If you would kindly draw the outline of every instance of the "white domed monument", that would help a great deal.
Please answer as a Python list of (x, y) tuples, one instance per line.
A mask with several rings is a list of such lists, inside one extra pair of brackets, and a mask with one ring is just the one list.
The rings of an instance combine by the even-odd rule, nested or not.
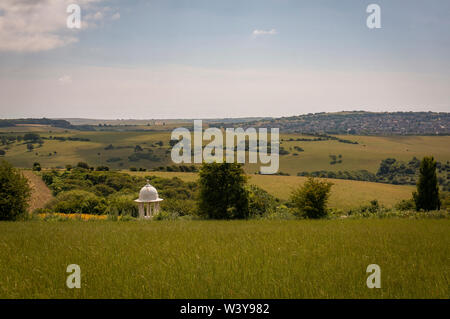
[(157, 190), (151, 185), (147, 179), (147, 184), (141, 189), (139, 194), (139, 198), (134, 201), (138, 203), (139, 211), (139, 218), (144, 218), (149, 219), (153, 217), (160, 209), (159, 202), (163, 201), (163, 199), (159, 198)]

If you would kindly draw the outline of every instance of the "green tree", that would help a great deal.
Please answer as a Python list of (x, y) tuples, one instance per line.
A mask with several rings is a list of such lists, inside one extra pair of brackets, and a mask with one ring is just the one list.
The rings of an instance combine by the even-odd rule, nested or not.
[(36, 133), (26, 133), (23, 138), (25, 141), (29, 141), (33, 143), (37, 143), (40, 139), (41, 141), (40, 135)]
[(307, 181), (301, 186), (294, 190), (291, 195), (291, 201), (296, 210), (297, 215), (304, 216), (308, 218), (321, 218), (327, 216), (327, 203), (330, 193), (331, 188), (333, 184), (329, 182), (323, 181), (318, 180), (313, 177), (309, 177)]
[(426, 211), (440, 209), (439, 188), (436, 172), (436, 162), (432, 156), (424, 157), (420, 164), (419, 179), (417, 183), (417, 192), (413, 192), (413, 197), (417, 210), (422, 209)]
[(246, 177), (243, 170), (242, 165), (235, 163), (204, 163), (200, 170), (199, 189), (200, 187), (198, 204), (199, 208), (199, 215), (214, 219), (240, 219), (249, 217), (249, 208), (248, 193), (246, 189)]
[(41, 171), (41, 167), (40, 163), (36, 162), (34, 162), (32, 170), (35, 171)]
[(78, 168), (81, 168), (89, 170), (90, 167), (89, 166), (86, 162), (78, 162), (77, 165)]
[(0, 163), (0, 220), (16, 220), (25, 215), (29, 206), (29, 201), (31, 194), (31, 189), (26, 178), (22, 175), (20, 171), (16, 169), (9, 163), (3, 160)]
[(56, 198), (46, 205), (46, 208), (51, 210), (55, 212), (71, 214), (71, 213), (92, 214), (103, 214), (106, 209), (106, 203), (105, 199), (101, 198), (90, 192), (82, 190), (72, 190), (59, 193)]

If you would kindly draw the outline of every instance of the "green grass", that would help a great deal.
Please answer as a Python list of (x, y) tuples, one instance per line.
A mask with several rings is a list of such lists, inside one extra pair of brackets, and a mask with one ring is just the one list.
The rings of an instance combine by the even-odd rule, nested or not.
[[(415, 187), (406, 185), (395, 185), (379, 183), (333, 179), (329, 179), (333, 184), (329, 204), (330, 208), (347, 209), (355, 208), (368, 203), (372, 200), (376, 199), (382, 204), (390, 208), (401, 200), (411, 198)], [(307, 181), (305, 177), (289, 176), (263, 175), (249, 175), (249, 183), (259, 186), (278, 198), (285, 200), (289, 199), (292, 190)], [(126, 172), (131, 174), (140, 176), (153, 175), (167, 178), (178, 177), (187, 182), (194, 181), (198, 178), (198, 174), (194, 173), (170, 172)]]
[[(85, 161), (94, 166), (106, 164), (114, 169), (127, 168), (131, 166), (149, 168), (160, 166), (172, 165), (169, 154), (163, 156), (165, 151), (171, 149), (168, 144), (171, 132), (167, 131), (140, 132), (134, 131), (113, 131), (83, 132), (70, 130), (66, 132), (56, 128), (40, 126), (36, 127), (24, 127), (4, 128), (0, 131), (7, 132), (22, 130), (22, 132), (8, 133), (13, 135), (24, 134), (25, 130), (37, 130), (43, 136), (56, 136), (89, 138), (90, 142), (67, 141), (63, 142), (46, 140), (42, 148), (36, 148), (33, 152), (28, 152), (25, 145), (13, 144), (6, 154), (5, 159), (9, 160), (15, 166), (23, 168), (31, 168), (35, 161), (40, 162), (43, 167), (63, 167), (67, 164), (75, 164), (79, 161)], [(284, 140), (280, 145), (291, 154), (280, 156), (280, 171), (294, 175), (303, 171), (327, 170), (331, 171), (358, 170), (366, 170), (376, 173), (381, 160), (391, 157), (408, 162), (414, 156), (421, 158), (426, 155), (433, 155), (438, 161), (445, 162), (450, 160), (450, 136), (340, 136), (343, 138), (358, 142), (360, 144), (347, 144), (332, 140), (311, 142), (287, 141), (291, 138), (306, 137), (299, 134), (283, 134), (279, 137)], [(125, 148), (107, 151), (103, 149), (110, 144), (117, 146), (129, 146), (133, 147), (138, 144), (145, 148), (158, 141), (164, 141), (163, 149), (153, 148), (161, 158), (161, 162), (152, 162), (145, 160), (134, 162), (128, 161), (128, 157), (133, 153), (133, 149)], [(253, 173), (259, 170), (261, 164), (246, 164), (246, 172)], [(342, 163), (331, 165), (329, 155), (342, 155)], [(107, 158), (120, 157), (122, 161), (107, 164)], [(305, 152), (297, 152), (294, 146), (301, 146)], [(56, 156), (47, 156), (54, 151), (58, 152)], [(296, 152), (297, 156), (292, 155)]]
[[(309, 142), (294, 141), (292, 142), (285, 141), (290, 138), (296, 138), (301, 135), (296, 134), (284, 135), (280, 138), (286, 139), (280, 144), (292, 154), (280, 157), (280, 170), (295, 176), (298, 172), (305, 171), (317, 171), (321, 170), (338, 171), (366, 170), (376, 173), (380, 164), (381, 160), (388, 158), (395, 158), (399, 160), (407, 161), (411, 160), (414, 156), (420, 159), (427, 155), (433, 155), (438, 161), (445, 162), (450, 160), (450, 136), (340, 136), (341, 138), (359, 142), (359, 144), (346, 144), (331, 140), (327, 141)], [(329, 155), (342, 155), (342, 163), (331, 165)], [(295, 153), (294, 146), (299, 146), (303, 148), (305, 152), (298, 152), (298, 156), (292, 155)]]
[[(449, 298), (449, 273), (450, 225), (448, 220), (412, 220), (389, 219), (383, 220), (273, 221), (189, 221), (167, 222), (0, 222), (0, 298)], [(66, 266), (73, 263), (80, 265), (82, 276), (82, 289), (66, 289)], [(366, 266), (374, 263), (381, 266), (381, 289), (367, 289), (366, 284)]]

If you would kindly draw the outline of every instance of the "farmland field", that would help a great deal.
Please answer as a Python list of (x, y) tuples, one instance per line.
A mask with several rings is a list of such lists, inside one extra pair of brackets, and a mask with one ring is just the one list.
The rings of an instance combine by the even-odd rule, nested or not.
[[(450, 220), (413, 220), (397, 219), (371, 220), (273, 221), (238, 221), (96, 222), (0, 222), (0, 298), (449, 298)], [(68, 264), (78, 264), (81, 268), (81, 289), (69, 289), (65, 286)], [(366, 267), (375, 263), (381, 267), (381, 289), (368, 289)]]
[[(89, 141), (73, 141), (45, 140), (43, 145), (30, 152), (22, 141), (9, 145), (7, 149), (0, 147), (6, 151), (4, 158), (11, 162), (15, 167), (31, 168), (33, 163), (37, 161), (44, 167), (63, 167), (67, 164), (75, 164), (79, 161), (85, 161), (94, 166), (107, 165), (113, 169), (120, 169), (132, 167), (140, 167), (148, 169), (160, 166), (171, 165), (169, 140), (171, 131), (119, 131), (120, 127), (113, 131), (84, 132), (47, 127), (48, 131), (42, 126), (27, 129), (19, 127), (0, 129), (4, 136), (23, 134), (28, 131), (37, 131), (43, 138), (56, 137), (68, 137), (89, 139)], [(297, 138), (311, 138), (297, 134), (280, 134), (281, 146), (290, 153), (280, 156), (280, 171), (292, 175), (305, 171), (309, 172), (318, 170), (339, 171), (367, 170), (376, 174), (379, 165), (382, 160), (390, 157), (405, 161), (411, 160), (414, 156), (418, 158), (428, 155), (433, 155), (438, 161), (445, 162), (450, 161), (450, 136), (337, 136), (340, 138), (358, 142), (358, 144), (341, 143), (336, 140), (314, 141), (296, 141)], [(128, 158), (133, 154), (135, 145), (140, 145), (144, 152), (153, 152), (156, 156), (154, 160), (142, 159), (132, 160)], [(247, 173), (253, 173), (258, 171), (260, 164), (245, 164)], [(334, 164), (330, 163), (330, 155), (341, 155), (342, 162)], [(111, 149), (104, 149), (111, 144), (115, 147)], [(163, 146), (155, 145), (159, 141), (163, 142)], [(296, 147), (305, 150), (299, 152)]]

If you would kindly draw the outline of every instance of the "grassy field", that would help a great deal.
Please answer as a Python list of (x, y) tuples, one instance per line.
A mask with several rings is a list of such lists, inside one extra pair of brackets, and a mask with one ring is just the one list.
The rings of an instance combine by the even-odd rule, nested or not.
[[(0, 298), (449, 298), (450, 240), (450, 222), (446, 220), (412, 220), (389, 219), (383, 220), (285, 221), (195, 221), (160, 222), (4, 222), (0, 223)], [(81, 289), (69, 289), (65, 286), (68, 264), (78, 264), (81, 268)], [(368, 289), (366, 267), (374, 263), (381, 267), (381, 289)]]
[[(386, 206), (391, 207), (403, 199), (408, 199), (412, 197), (412, 193), (416, 188), (412, 186), (395, 185), (378, 183), (355, 181), (332, 179), (328, 179), (334, 184), (332, 188), (329, 202), (329, 206), (333, 208), (346, 209), (355, 208), (372, 200), (376, 199), (382, 204)], [(264, 189), (273, 195), (281, 199), (286, 200), (290, 197), (291, 190), (305, 182), (306, 177), (288, 176), (260, 175), (249, 175), (249, 183), (254, 184)], [(198, 175), (195, 173), (169, 172), (130, 172), (130, 174), (145, 176), (148, 175), (153, 175), (167, 178), (178, 177), (185, 181), (195, 181)]]
[[(31, 152), (27, 151), (25, 143), (19, 143), (11, 144), (4, 157), (17, 167), (30, 168), (35, 161), (40, 162), (43, 167), (63, 167), (67, 164), (75, 164), (79, 161), (85, 161), (94, 166), (107, 165), (114, 169), (127, 168), (131, 166), (148, 168), (171, 165), (169, 140), (171, 131), (151, 131), (147, 132), (131, 131), (117, 131), (81, 132), (48, 127), (46, 132), (45, 126), (27, 127), (1, 128), (4, 134), (17, 135), (30, 130), (38, 131), (44, 137), (51, 136), (89, 138), (89, 142), (46, 140), (42, 147), (37, 147)], [(294, 175), (303, 171), (330, 170), (328, 171), (360, 170), (364, 169), (376, 173), (381, 160), (391, 157), (401, 160), (408, 161), (414, 156), (421, 158), (426, 155), (434, 155), (437, 160), (445, 163), (450, 160), (450, 136), (341, 136), (342, 138), (358, 142), (358, 144), (351, 144), (341, 143), (335, 140), (309, 142), (299, 141), (288, 141), (292, 139), (310, 137), (297, 134), (281, 134), (281, 146), (290, 153), (280, 156), (280, 171)], [(127, 158), (134, 153), (134, 147), (139, 144), (146, 151), (151, 148), (159, 157), (159, 161), (151, 161), (144, 159), (133, 162)], [(259, 170), (260, 164), (246, 164), (246, 172), (253, 173)], [(342, 163), (330, 164), (330, 155), (342, 155)], [(110, 144), (116, 147), (112, 150), (104, 150)], [(153, 144), (159, 141), (164, 141), (162, 147)], [(295, 150), (295, 146), (303, 148), (303, 153)], [(121, 158), (114, 162), (107, 162), (112, 158)]]

